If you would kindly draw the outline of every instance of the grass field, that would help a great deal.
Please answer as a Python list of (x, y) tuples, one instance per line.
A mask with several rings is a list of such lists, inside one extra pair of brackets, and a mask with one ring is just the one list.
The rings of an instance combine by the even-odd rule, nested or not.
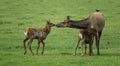
[[(0, 66), (120, 66), (120, 19), (120, 0), (115, 0), (117, 1), (111, 0), (63, 0), (0, 0)], [(23, 51), (24, 53), (22, 42), (24, 38), (24, 36), (23, 32), (25, 27), (33, 27), (37, 28), (44, 27), (45, 24), (47, 20), (51, 20), (51, 22), (55, 23), (55, 24), (59, 22), (64, 20), (68, 14), (73, 19), (82, 19), (84, 18), (95, 11), (95, 9), (100, 9), (101, 11), (105, 16), (106, 24), (101, 38), (100, 47), (101, 56), (96, 55), (96, 50), (95, 43), (93, 48), (94, 52), (94, 56), (90, 56), (86, 55), (83, 57), (81, 56), (80, 51), (82, 49), (78, 49), (77, 54), (76, 56), (73, 56), (74, 47), (76, 43), (77, 37), (78, 29), (63, 28), (59, 28), (53, 27), (51, 33), (50, 33), (45, 41), (46, 45), (45, 50), (45, 54), (41, 56), (41, 50), (42, 44), (39, 50), (39, 55), (37, 56), (32, 56), (29, 49), (27, 54), (23, 56)], [(34, 40), (32, 47), (33, 50), (36, 51), (37, 44), (37, 40)], [(110, 44), (107, 43), (109, 42)]]

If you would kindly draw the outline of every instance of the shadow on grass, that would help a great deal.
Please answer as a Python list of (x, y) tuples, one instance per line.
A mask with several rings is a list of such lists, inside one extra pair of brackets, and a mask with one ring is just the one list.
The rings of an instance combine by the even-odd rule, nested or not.
[(24, 25), (24, 23), (18, 23), (18, 26), (20, 26)]
[[(108, 56), (106, 57), (115, 56), (120, 56), (120, 53), (107, 53), (105, 54), (98, 55), (94, 54), (93, 56)], [(73, 55), (73, 53), (60, 53), (60, 55)], [(89, 56), (87, 53), (85, 56)], [(81, 56), (81, 54), (76, 54), (79, 55)]]
[(112, 56), (120, 56), (120, 53), (105, 53), (107, 54), (102, 54), (99, 56), (109, 56), (107, 57)]
[(62, 55), (74, 55), (71, 53), (59, 53)]
[(12, 22), (8, 21), (0, 21), (0, 25), (7, 24), (12, 24)]

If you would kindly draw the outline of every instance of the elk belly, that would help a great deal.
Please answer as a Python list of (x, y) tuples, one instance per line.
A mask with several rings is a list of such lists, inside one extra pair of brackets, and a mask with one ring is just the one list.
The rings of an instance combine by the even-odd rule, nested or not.
[(43, 37), (43, 32), (39, 32), (40, 37)]
[(47, 35), (45, 32), (39, 32), (39, 36), (43, 39), (45, 39)]

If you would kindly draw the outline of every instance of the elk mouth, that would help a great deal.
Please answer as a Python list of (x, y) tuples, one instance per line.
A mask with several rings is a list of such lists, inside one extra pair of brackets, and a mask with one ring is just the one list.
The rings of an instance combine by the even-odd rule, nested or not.
[(57, 24), (56, 23), (56, 27), (60, 28), (61, 26)]
[(59, 28), (62, 26), (57, 26)]
[(53, 26), (56, 26), (54, 23)]

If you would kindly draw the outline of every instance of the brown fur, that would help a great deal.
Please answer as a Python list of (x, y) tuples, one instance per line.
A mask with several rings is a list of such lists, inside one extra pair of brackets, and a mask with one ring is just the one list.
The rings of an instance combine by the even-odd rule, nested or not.
[[(101, 35), (105, 24), (105, 22), (103, 14), (101, 13), (97, 10), (96, 12), (90, 15), (86, 18), (85, 19), (76, 21), (77, 20), (70, 20), (70, 19), (68, 16), (66, 21), (65, 19), (64, 22), (61, 22), (56, 25), (58, 27), (68, 27), (72, 28), (83, 29), (87, 31), (87, 36), (86, 34), (87, 38), (89, 38), (89, 54), (90, 56), (94, 54), (93, 53), (92, 47), (94, 38), (95, 36), (96, 42), (97, 52), (98, 56), (100, 54), (99, 49), (99, 44)], [(82, 42), (85, 44), (85, 41)], [(81, 54), (84, 55), (84, 53)], [(86, 40), (85, 37), (84, 39)]]
[(50, 23), (50, 21), (47, 21), (45, 27), (43, 28), (29, 28), (31, 27), (26, 28), (24, 32), (26, 37), (23, 41), (24, 51), (25, 49), (24, 55), (25, 55), (27, 51), (26, 46), (25, 44), (27, 43), (25, 42), (29, 40), (28, 45), (30, 50), (32, 54), (33, 55), (34, 55), (33, 50), (32, 52), (31, 46), (33, 39), (37, 39), (38, 41), (38, 45), (36, 53), (38, 56), (38, 50), (40, 46), (41, 41), (43, 45), (42, 52), (43, 55), (44, 51), (45, 44), (43, 40), (45, 40), (48, 34), (50, 33), (51, 29), (52, 26), (56, 26), (54, 25), (56, 24)]
[(87, 31), (88, 30), (82, 29), (81, 28), (78, 34), (78, 39), (75, 47), (75, 51), (73, 55), (76, 55), (76, 52), (79, 45), (80, 41), (82, 41), (81, 47), (82, 51), (81, 50), (82, 55), (85, 54), (86, 54), (86, 47), (87, 49), (86, 44), (89, 44), (89, 39)]

